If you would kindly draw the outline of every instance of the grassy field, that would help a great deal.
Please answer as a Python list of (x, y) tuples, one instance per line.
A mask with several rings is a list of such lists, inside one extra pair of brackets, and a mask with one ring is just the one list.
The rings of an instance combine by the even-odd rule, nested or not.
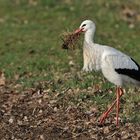
[[(60, 37), (64, 31), (72, 31), (79, 27), (81, 22), (86, 19), (90, 19), (95, 21), (97, 28), (95, 39), (95, 42), (111, 46), (120, 50), (131, 56), (140, 63), (140, 9), (139, 11), (140, 4), (139, 0), (128, 1), (122, 0), (114, 1), (110, 0), (106, 1), (100, 0), (81, 0), (79, 1), (65, 0), (11, 0), (0, 0), (0, 71), (4, 72), (7, 84), (20, 85), (20, 91), (29, 88), (34, 88), (39, 85), (44, 86), (43, 88), (60, 93), (66, 89), (69, 88), (78, 93), (73, 97), (71, 97), (72, 104), (77, 106), (79, 102), (85, 104), (87, 110), (92, 106), (97, 105), (100, 111), (104, 110), (108, 103), (115, 98), (114, 90), (114, 86), (105, 80), (100, 73), (90, 72), (92, 73), (86, 73), (81, 71), (82, 65), (82, 37), (80, 45), (78, 45), (76, 50), (72, 51), (63, 50), (61, 47), (62, 41)], [(140, 112), (138, 108), (140, 105), (140, 91), (131, 89), (123, 96), (123, 101), (125, 101), (121, 115), (123, 121), (140, 122)], [(42, 85), (45, 81), (54, 83), (50, 86)], [(95, 94), (96, 86), (99, 86), (99, 94)], [(87, 100), (87, 94), (89, 98)]]

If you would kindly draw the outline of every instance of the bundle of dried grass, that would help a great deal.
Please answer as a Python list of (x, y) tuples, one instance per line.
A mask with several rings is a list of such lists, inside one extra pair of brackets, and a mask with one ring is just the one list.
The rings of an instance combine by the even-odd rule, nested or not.
[(63, 32), (62, 38), (63, 42), (62, 47), (64, 49), (74, 49), (78, 40), (80, 36), (80, 33), (66, 32), (64, 34)]

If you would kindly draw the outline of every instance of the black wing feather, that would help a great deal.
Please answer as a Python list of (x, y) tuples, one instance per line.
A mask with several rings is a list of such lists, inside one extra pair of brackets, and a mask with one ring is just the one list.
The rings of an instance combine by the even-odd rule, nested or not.
[(132, 61), (137, 65), (138, 69), (139, 70), (133, 69), (119, 68), (115, 69), (115, 70), (118, 74), (122, 74), (130, 77), (138, 81), (140, 81), (140, 67), (138, 63), (133, 59), (131, 58)]

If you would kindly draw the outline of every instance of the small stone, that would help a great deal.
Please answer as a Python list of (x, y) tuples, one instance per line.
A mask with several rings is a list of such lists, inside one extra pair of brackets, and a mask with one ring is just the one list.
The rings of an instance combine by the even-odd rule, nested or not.
[(104, 128), (104, 132), (105, 134), (109, 133), (109, 127), (108, 126)]
[(39, 114), (42, 114), (43, 111), (41, 110), (39, 110)]
[(39, 99), (38, 102), (40, 105), (42, 103), (42, 99)]
[(11, 117), (9, 120), (9, 123), (13, 123), (14, 121), (15, 120)]
[(120, 138), (124, 139), (128, 139), (130, 137), (129, 134), (128, 135), (127, 133)]
[(131, 29), (132, 29), (136, 26), (134, 24), (130, 24), (129, 27)]
[(54, 107), (54, 112), (57, 112), (58, 108), (56, 107)]
[(50, 100), (50, 104), (53, 104), (57, 102), (57, 100)]
[(74, 62), (71, 60), (70, 62), (69, 60), (69, 65), (72, 66), (74, 66)]
[(24, 116), (24, 121), (28, 121), (28, 120), (27, 116)]
[(45, 140), (44, 136), (42, 135), (40, 135), (40, 140)]
[(22, 121), (18, 120), (17, 123), (18, 125), (22, 125), (23, 124)]

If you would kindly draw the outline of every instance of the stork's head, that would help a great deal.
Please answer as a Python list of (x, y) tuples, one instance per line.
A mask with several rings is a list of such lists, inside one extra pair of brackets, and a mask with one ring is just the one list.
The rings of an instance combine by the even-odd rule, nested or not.
[(86, 20), (82, 22), (80, 26), (75, 32), (75, 33), (86, 32), (90, 30), (94, 31), (96, 27), (95, 28), (95, 23), (93, 21), (89, 20)]

